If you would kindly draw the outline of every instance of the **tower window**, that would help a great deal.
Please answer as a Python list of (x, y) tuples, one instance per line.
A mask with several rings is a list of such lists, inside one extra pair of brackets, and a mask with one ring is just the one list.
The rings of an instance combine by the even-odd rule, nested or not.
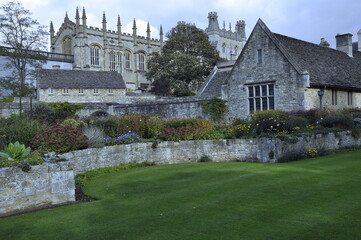
[(130, 69), (131, 67), (131, 56), (130, 52), (126, 51), (128, 52), (125, 52), (125, 67), (126, 69)]
[(139, 56), (139, 70), (145, 70), (145, 55), (142, 53), (140, 53)]
[(97, 46), (91, 46), (90, 49), (90, 55), (91, 65), (99, 66), (99, 56), (100, 48)]

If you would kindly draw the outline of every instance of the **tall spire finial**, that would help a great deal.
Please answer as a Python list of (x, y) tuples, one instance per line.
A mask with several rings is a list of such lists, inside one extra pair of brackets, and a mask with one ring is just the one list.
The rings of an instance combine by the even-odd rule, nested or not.
[(137, 29), (136, 25), (136, 21), (134, 17), (133, 24), (133, 31), (135, 29), (136, 30)]
[(160, 35), (163, 36), (164, 34), (163, 33), (163, 29), (161, 24), (160, 27)]
[(121, 24), (120, 15), (118, 15), (117, 25), (118, 27), (122, 25)]
[(50, 33), (54, 33), (54, 30), (53, 23), (51, 20), (50, 25)]
[(83, 11), (82, 16), (83, 19), (86, 19), (86, 16), (85, 7), (83, 7)]
[(76, 15), (75, 19), (80, 19), (79, 15), (78, 6), (76, 9)]
[(67, 12), (66, 11), (65, 19), (64, 17), (64, 22), (65, 22), (69, 20)]
[(163, 29), (161, 24), (160, 27), (160, 42), (163, 42), (164, 38), (163, 40), (164, 33), (163, 35)]
[(103, 16), (102, 23), (106, 23), (106, 20), (105, 11), (103, 11)]

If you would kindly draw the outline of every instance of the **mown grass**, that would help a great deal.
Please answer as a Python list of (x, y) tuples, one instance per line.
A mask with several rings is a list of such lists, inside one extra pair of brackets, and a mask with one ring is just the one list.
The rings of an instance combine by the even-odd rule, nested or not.
[(167, 239), (205, 239), (209, 240), (252, 239), (360, 239), (361, 233), (361, 150), (317, 158), (279, 164), (241, 163), (200, 163), (158, 166), (147, 168), (137, 168), (110, 173), (95, 178), (85, 185), (84, 190), (88, 195), (99, 200), (92, 202), (53, 209), (2, 219), (0, 219), (0, 239), (152, 239), (156, 240)]

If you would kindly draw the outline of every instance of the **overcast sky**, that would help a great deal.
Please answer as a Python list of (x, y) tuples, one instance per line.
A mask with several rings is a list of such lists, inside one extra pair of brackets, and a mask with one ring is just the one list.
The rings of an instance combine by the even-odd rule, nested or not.
[(124, 32), (132, 33), (132, 20), (137, 19), (138, 35), (145, 35), (146, 21), (150, 22), (152, 33), (152, 37), (159, 38), (159, 27), (162, 23), (165, 33), (176, 25), (178, 21), (183, 21), (196, 24), (199, 28), (205, 29), (208, 24), (208, 12), (214, 11), (218, 12), (218, 18), (221, 28), (225, 20), (227, 30), (231, 21), (233, 30), (237, 20), (246, 20), (246, 33), (248, 37), (257, 21), (260, 17), (271, 30), (270, 31), (318, 44), (322, 36), (334, 47), (336, 34), (350, 33), (354, 35), (353, 41), (357, 41), (357, 33), (361, 26), (361, 0), (233, 0), (132, 0), (49, 0), (20, 0), (26, 9), (30, 10), (33, 14), (33, 18), (38, 20), (41, 24), (49, 26), (52, 20), (56, 32), (63, 21), (66, 11), (71, 21), (74, 21), (76, 6), (81, 10), (85, 6), (88, 26), (101, 27), (103, 10), (106, 15), (108, 30), (116, 30), (117, 15), (120, 15)]

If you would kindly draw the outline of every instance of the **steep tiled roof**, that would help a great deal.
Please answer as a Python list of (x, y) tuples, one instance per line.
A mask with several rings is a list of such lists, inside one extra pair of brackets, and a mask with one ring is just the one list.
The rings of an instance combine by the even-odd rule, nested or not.
[(294, 62), (296, 62), (300, 70), (307, 71), (310, 75), (310, 82), (311, 86), (320, 87), (322, 86), (349, 89), (361, 89), (361, 52), (355, 51), (353, 53), (353, 57), (349, 57), (346, 53), (330, 48), (311, 43), (286, 36), (274, 33), (274, 35), (279, 42), (281, 47), (287, 52)]
[(235, 63), (235, 61), (228, 61), (224, 62), (221, 62), (217, 64), (217, 65), (210, 74), (205, 82), (199, 91), (197, 95), (198, 98), (204, 98), (221, 97), (222, 93), (221, 89), (223, 84), (225, 84), (227, 79), (228, 74), (230, 73)]
[(126, 87), (122, 75), (116, 72), (104, 71), (92, 71), (70, 70), (60, 70), (40, 69), (38, 77), (38, 85), (40, 89), (52, 88), (56, 89), (57, 88), (104, 88), (125, 89)]

